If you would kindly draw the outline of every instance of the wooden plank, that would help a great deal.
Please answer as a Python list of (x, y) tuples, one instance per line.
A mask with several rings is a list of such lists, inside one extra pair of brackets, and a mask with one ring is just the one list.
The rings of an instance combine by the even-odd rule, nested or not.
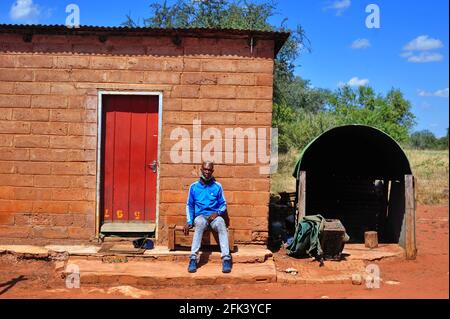
[(406, 228), (405, 241), (406, 259), (415, 259), (417, 254), (416, 242), (415, 227), (415, 180), (413, 175), (405, 175), (405, 208)]
[(175, 229), (176, 225), (174, 224), (170, 224), (168, 230), (168, 249), (170, 250), (174, 250), (175, 248)]
[(104, 233), (124, 233), (128, 232), (141, 233), (150, 233), (155, 231), (156, 225), (155, 223), (135, 223), (129, 222), (131, 223), (121, 222), (123, 223), (117, 222), (112, 222), (108, 223), (104, 223), (102, 226), (100, 231)]
[[(144, 96), (147, 112), (146, 139), (146, 163), (151, 164), (154, 160), (158, 160), (158, 105), (159, 101), (157, 96)], [(146, 200), (146, 208), (145, 219), (152, 221), (156, 220), (156, 202), (157, 172), (153, 172), (151, 168), (147, 166), (146, 173), (146, 192), (145, 196)]]
[(306, 171), (300, 171), (300, 175), (298, 191), (298, 192), (297, 216), (296, 225), (300, 219), (305, 216), (306, 212)]
[[(143, 221), (145, 212), (145, 187), (146, 159), (146, 130), (147, 118), (145, 100), (138, 96), (139, 97), (133, 97), (130, 109), (131, 115), (131, 120), (130, 155), (130, 178), (129, 182), (130, 186), (129, 199), (129, 206), (130, 220)], [(149, 189), (149, 191), (155, 192), (155, 189)]]
[(115, 138), (114, 157), (114, 213), (114, 220), (121, 221), (129, 221), (129, 193), (130, 153), (130, 143), (131, 121), (131, 113), (127, 110), (130, 106), (130, 101), (128, 96), (114, 96), (114, 99), (117, 100), (117, 104), (120, 111), (116, 112)]

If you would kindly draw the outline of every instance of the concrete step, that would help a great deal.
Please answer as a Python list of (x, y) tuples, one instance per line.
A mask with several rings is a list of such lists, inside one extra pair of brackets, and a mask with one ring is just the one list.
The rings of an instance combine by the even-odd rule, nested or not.
[(255, 283), (265, 283), (276, 282), (276, 269), (273, 259), (260, 263), (243, 264), (235, 262), (231, 273), (225, 274), (221, 272), (221, 264), (215, 263), (200, 263), (199, 267), (196, 273), (188, 273), (187, 269), (188, 263), (184, 262), (154, 261), (143, 261), (111, 262), (109, 263), (94, 259), (94, 260), (76, 257), (70, 257), (62, 270), (63, 278), (73, 273), (73, 269), (78, 269), (80, 276), (80, 285), (111, 285), (115, 284), (126, 285), (159, 286), (211, 285), (216, 284)]

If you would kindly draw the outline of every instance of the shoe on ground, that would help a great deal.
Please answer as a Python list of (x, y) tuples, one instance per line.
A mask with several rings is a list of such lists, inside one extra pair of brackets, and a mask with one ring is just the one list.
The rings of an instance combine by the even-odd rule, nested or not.
[(232, 266), (231, 259), (226, 259), (222, 261), (222, 272), (225, 273), (230, 273), (231, 271)]
[(189, 265), (188, 268), (188, 272), (191, 273), (195, 273), (197, 270), (197, 263), (196, 259), (190, 259)]

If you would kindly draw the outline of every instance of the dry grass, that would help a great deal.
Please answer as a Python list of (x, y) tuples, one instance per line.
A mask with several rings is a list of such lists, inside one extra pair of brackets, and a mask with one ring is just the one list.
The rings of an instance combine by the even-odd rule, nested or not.
[(410, 164), (417, 181), (416, 190), (416, 194), (417, 202), (423, 204), (448, 204), (449, 198), (449, 151), (415, 150), (406, 150), (405, 152), (410, 162)]
[[(449, 151), (415, 150), (404, 150), (409, 160), (415, 177), (417, 181), (416, 190), (416, 194), (417, 202), (421, 204), (448, 204), (449, 200)], [(296, 151), (292, 151), (288, 153), (279, 155), (279, 164), (277, 173), (272, 176), (271, 183), (271, 192), (276, 193), (284, 191), (291, 192), (295, 191), (295, 180), (292, 173), (299, 156), (300, 152)]]

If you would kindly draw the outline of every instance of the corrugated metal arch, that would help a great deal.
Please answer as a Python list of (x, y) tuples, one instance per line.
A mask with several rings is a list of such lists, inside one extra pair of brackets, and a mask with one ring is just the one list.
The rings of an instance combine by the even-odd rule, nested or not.
[(384, 132), (371, 126), (354, 124), (335, 127), (323, 133), (310, 142), (302, 151), (293, 173), (294, 177), (298, 178), (300, 171), (320, 171), (323, 173), (327, 171), (331, 174), (344, 171), (348, 174), (361, 176), (365, 176), (385, 178), (403, 178), (404, 175), (412, 173), (411, 167), (407, 157), (400, 145), (390, 136)]

